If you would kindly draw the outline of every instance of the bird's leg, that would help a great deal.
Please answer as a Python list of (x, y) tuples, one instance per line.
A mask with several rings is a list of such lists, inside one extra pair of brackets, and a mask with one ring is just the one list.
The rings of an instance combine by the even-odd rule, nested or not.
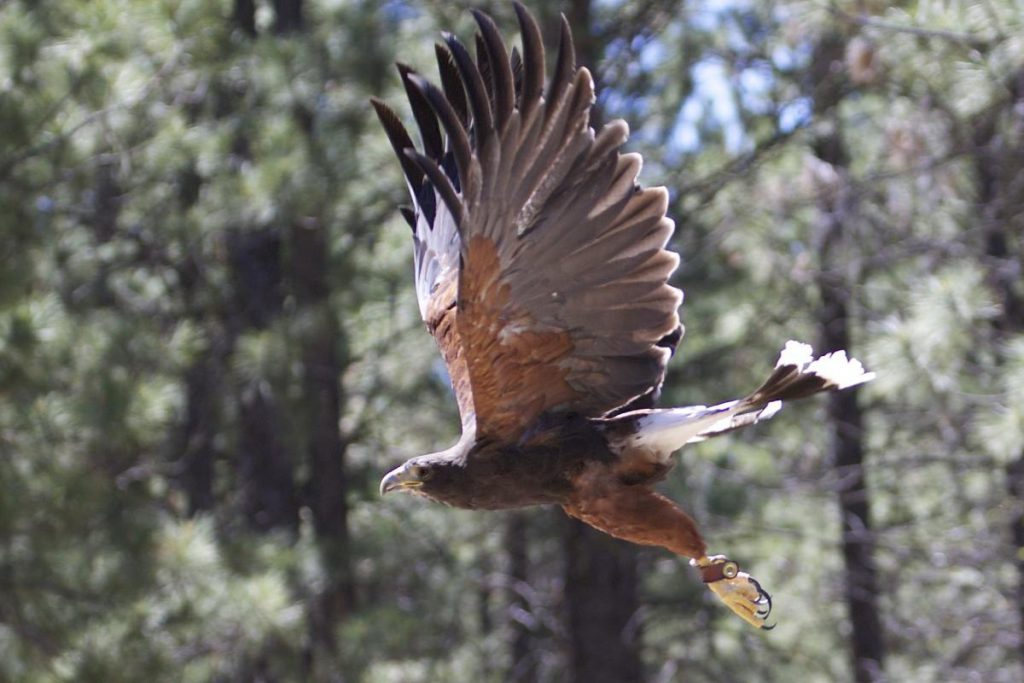
[(563, 507), (566, 513), (608, 534), (636, 544), (661, 546), (679, 555), (690, 558), (700, 558), (706, 556), (706, 546), (693, 519), (671, 501), (645, 486), (616, 485), (574, 495)]
[(769, 630), (773, 626), (766, 623), (772, 607), (771, 597), (752, 576), (739, 570), (738, 564), (721, 555), (708, 556), (705, 542), (692, 518), (669, 499), (642, 485), (608, 485), (606, 480), (600, 483), (594, 478), (592, 488), (586, 486), (588, 477), (577, 483), (577, 491), (563, 507), (568, 514), (608, 534), (636, 544), (661, 546), (674, 553), (691, 559), (691, 565), (698, 569), (705, 584), (736, 614), (755, 627)]

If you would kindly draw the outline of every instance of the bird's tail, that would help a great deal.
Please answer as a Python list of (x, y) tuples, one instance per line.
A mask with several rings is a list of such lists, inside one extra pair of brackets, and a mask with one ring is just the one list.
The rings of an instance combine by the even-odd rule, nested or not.
[(629, 438), (630, 446), (645, 448), (657, 453), (666, 459), (685, 444), (698, 442), (771, 418), (781, 407), (783, 401), (805, 398), (821, 392), (845, 389), (871, 380), (876, 375), (865, 371), (861, 363), (841, 350), (815, 358), (811, 345), (789, 340), (781, 353), (773, 373), (759, 388), (745, 398), (713, 406), (702, 406), (644, 411), (632, 414), (636, 420), (635, 430)]

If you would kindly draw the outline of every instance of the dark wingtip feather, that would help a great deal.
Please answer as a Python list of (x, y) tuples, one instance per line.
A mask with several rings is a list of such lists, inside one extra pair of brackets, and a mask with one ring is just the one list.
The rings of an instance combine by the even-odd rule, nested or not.
[(435, 53), (442, 87), (446, 98), (449, 102), (465, 128), (469, 127), (469, 113), (465, 90), (460, 77), (452, 55), (448, 48), (440, 43), (435, 43)]
[(570, 26), (566, 17), (562, 13), (561, 18), (561, 28), (558, 52), (557, 54), (555, 72), (548, 89), (547, 98), (550, 103), (557, 101), (568, 87), (572, 76), (575, 71), (576, 65), (575, 49)]
[(405, 156), (420, 167), (439, 194), (454, 218), (456, 225), (460, 225), (462, 216), (462, 204), (451, 183), (447, 176), (433, 160), (418, 152), (414, 149), (406, 149)]
[(399, 211), (410, 227), (415, 234), (416, 222), (416, 214), (413, 208), (406, 205), (399, 206)]
[(486, 90), (492, 111), (495, 111), (496, 105), (496, 98), (493, 71), (491, 60), (482, 36), (480, 33), (476, 33), (474, 37), (477, 67), (479, 71)]
[(409, 81), (427, 100), (438, 116), (448, 136), (449, 147), (453, 155), (460, 177), (464, 177), (471, 163), (472, 151), (466, 130), (444, 93), (420, 75), (414, 73), (409, 75)]
[(408, 182), (415, 188), (422, 180), (425, 175), (420, 168), (406, 157), (404, 150), (414, 147), (411, 139), (395, 112), (383, 101), (375, 97), (371, 97), (370, 100), (399, 160)]
[(523, 68), (522, 85), (520, 91), (520, 107), (524, 115), (530, 111), (542, 95), (545, 70), (545, 56), (542, 39), (539, 27), (531, 14), (520, 2), (514, 2), (513, 6), (519, 23), (523, 50)]
[(490, 68), (493, 93), (493, 110), (498, 129), (502, 131), (513, 109), (515, 97), (513, 81), (514, 77), (510, 65), (509, 58), (505, 45), (498, 28), (491, 17), (478, 9), (473, 9), (472, 14), (480, 30), (480, 37), (482, 41)]
[(490, 130), (493, 126), (493, 120), (491, 112), (489, 99), (479, 70), (463, 44), (452, 34), (446, 32), (442, 34), (451, 53), (466, 90), (475, 130)]
[(519, 51), (514, 45), (510, 52), (510, 60), (513, 77), (513, 83), (515, 95), (515, 103), (517, 107), (521, 106), (523, 85), (523, 62)]
[(443, 153), (443, 142), (436, 116), (426, 99), (410, 82), (410, 76), (416, 73), (414, 69), (399, 61), (396, 65), (405, 89), (415, 119), (418, 125), (426, 154), (435, 159), (440, 159)]

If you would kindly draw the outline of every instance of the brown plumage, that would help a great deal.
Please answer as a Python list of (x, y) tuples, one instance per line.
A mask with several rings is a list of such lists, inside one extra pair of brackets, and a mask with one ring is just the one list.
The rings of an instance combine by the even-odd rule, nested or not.
[(782, 401), (857, 384), (871, 378), (841, 351), (815, 360), (806, 344), (788, 343), (769, 381), (747, 398), (715, 406), (653, 410), (668, 361), (683, 333), (677, 313), (683, 294), (667, 282), (679, 259), (665, 248), (673, 230), (665, 188), (643, 189), (636, 183), (641, 157), (618, 152), (628, 135), (627, 124), (614, 120), (595, 134), (588, 122), (594, 95), (591, 73), (576, 66), (570, 29), (564, 18), (553, 76), (545, 90), (545, 58), (538, 27), (527, 11), (516, 3), (523, 49), (508, 51), (491, 19), (477, 11), (476, 61), (454, 36), (437, 47), (440, 89), (403, 64), (398, 68), (423, 144), (418, 151), (396, 114), (379, 99), (372, 102), (400, 161), (415, 206), (403, 212), (413, 228), (416, 290), (422, 315), (447, 364), (461, 414), (462, 436), (453, 448), (412, 459), (383, 478), (380, 491), (407, 490), (460, 508), (499, 509), (551, 503), (604, 532), (637, 543), (662, 546), (691, 560), (711, 589), (748, 622), (764, 628), (771, 603), (759, 584), (723, 556), (710, 557), (693, 519), (651, 487), (672, 469), (671, 454), (684, 445), (770, 418)]

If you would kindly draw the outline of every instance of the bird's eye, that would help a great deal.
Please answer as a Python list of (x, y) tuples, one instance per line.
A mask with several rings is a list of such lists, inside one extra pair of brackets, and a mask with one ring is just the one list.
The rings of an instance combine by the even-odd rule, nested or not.
[(433, 472), (430, 468), (422, 465), (416, 465), (411, 468), (410, 472), (415, 479), (421, 481), (425, 481), (432, 476)]

